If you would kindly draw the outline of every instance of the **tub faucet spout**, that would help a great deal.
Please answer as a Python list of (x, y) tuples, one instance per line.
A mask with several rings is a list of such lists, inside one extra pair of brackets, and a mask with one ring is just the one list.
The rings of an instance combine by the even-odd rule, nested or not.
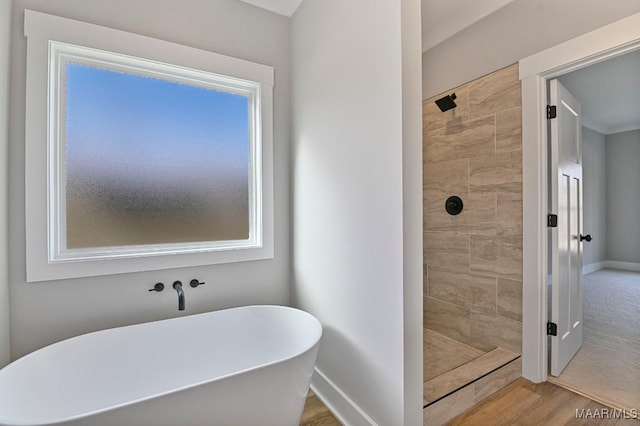
[(185, 310), (185, 299), (184, 292), (182, 287), (182, 283), (179, 281), (175, 281), (173, 284), (173, 288), (177, 291), (178, 295), (178, 302), (179, 308), (177, 308), (181, 311)]

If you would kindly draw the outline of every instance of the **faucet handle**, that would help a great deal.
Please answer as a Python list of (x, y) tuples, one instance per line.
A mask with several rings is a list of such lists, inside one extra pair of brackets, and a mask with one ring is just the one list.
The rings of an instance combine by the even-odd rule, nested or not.
[(190, 286), (193, 288), (195, 288), (199, 286), (199, 285), (203, 285), (206, 283), (204, 282), (199, 282), (199, 280), (197, 279), (192, 279), (190, 282)]
[(147, 291), (153, 291), (160, 292), (164, 290), (164, 284), (162, 283), (156, 283), (153, 288), (152, 288)]

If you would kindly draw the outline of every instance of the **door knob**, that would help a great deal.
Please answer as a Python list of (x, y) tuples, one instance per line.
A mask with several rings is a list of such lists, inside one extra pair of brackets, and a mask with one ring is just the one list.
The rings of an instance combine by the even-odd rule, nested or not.
[(592, 241), (592, 237), (589, 233), (588, 235), (580, 235), (580, 241), (587, 240), (585, 241), (590, 242)]

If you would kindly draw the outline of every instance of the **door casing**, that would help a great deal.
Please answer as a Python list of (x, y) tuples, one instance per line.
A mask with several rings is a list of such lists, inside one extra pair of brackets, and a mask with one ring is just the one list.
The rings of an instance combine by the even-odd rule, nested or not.
[(547, 194), (548, 190), (547, 163), (548, 124), (546, 116), (547, 94), (547, 80), (640, 49), (640, 12), (523, 59), (519, 61), (519, 75), (522, 85), (522, 143), (523, 165), (523, 318), (522, 377), (537, 383), (546, 381), (548, 374), (548, 348), (546, 332), (547, 310), (548, 233), (545, 219), (549, 212)]

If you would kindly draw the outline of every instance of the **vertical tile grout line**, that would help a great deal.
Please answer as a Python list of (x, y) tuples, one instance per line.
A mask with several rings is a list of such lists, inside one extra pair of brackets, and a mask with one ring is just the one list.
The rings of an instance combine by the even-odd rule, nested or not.
[[(426, 268), (426, 276), (423, 283), (423, 297), (428, 297), (430, 293), (429, 288), (429, 274), (430, 266), (429, 264), (425, 264)], [(425, 326), (423, 322), (423, 329), (424, 327)]]
[(496, 154), (498, 153), (497, 148), (497, 116), (498, 112), (497, 109), (494, 113), (494, 154)]
[[(498, 236), (498, 196), (500, 196), (496, 193), (494, 194), (495, 198), (495, 231), (496, 239)], [(498, 288), (499, 284), (499, 277), (497, 273), (496, 275), (495, 302), (495, 311), (496, 319), (498, 316), (498, 307), (499, 303), (498, 302), (499, 292)]]
[[(469, 289), (470, 301), (468, 313), (469, 329), (469, 339), (473, 342), (472, 323), (473, 299), (472, 269), (471, 266), (471, 229), (467, 229), (468, 249), (468, 259)], [(467, 158), (467, 197), (471, 197), (471, 193), (470, 162), (470, 158)], [(470, 95), (470, 90), (468, 89), (467, 103), (469, 101)], [(468, 107), (468, 119), (470, 116), (469, 105)]]
[[(468, 313), (469, 329), (469, 339), (472, 339), (472, 333), (471, 329), (472, 317), (471, 313), (473, 309), (473, 288), (471, 274), (472, 270), (471, 265), (471, 230), (468, 226), (467, 231), (468, 259), (468, 267), (467, 272), (469, 275), (469, 281), (468, 288), (470, 300)], [(467, 156), (467, 200), (471, 195), (471, 188), (470, 165), (470, 158)], [(471, 120), (471, 111), (470, 107), (471, 89), (470, 84), (466, 84), (467, 98), (466, 100), (467, 104), (467, 120)]]
[[(468, 271), (470, 274), (472, 269), (471, 266), (471, 230), (467, 228), (468, 246)], [(470, 186), (470, 158), (467, 158), (467, 198), (468, 200), (471, 195)], [(468, 103), (469, 101), (469, 95), (467, 101)], [(471, 321), (471, 318), (468, 319)], [(469, 111), (468, 114), (469, 116)]]
[(467, 95), (467, 120), (469, 120), (471, 116), (470, 109), (470, 104), (471, 90), (470, 83), (466, 85)]
[[(495, 222), (495, 234), (496, 241), (498, 238), (498, 196), (497, 192), (494, 192)], [(495, 300), (494, 313), (496, 320), (498, 316), (498, 275), (496, 272), (495, 277)], [(497, 155), (497, 118), (498, 110), (494, 111), (494, 155)]]

